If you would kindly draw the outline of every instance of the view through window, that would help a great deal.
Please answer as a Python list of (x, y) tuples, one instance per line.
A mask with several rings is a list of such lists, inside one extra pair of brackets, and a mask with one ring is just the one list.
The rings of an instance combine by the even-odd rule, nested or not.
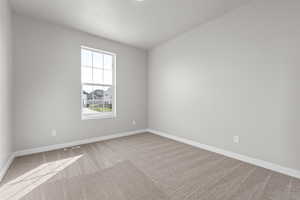
[(81, 97), (82, 107), (81, 109), (82, 119), (91, 119), (100, 118), (113, 117), (115, 112), (115, 107), (114, 103), (115, 99), (115, 87), (114, 83), (115, 63), (116, 56), (114, 54), (98, 50), (85, 47), (81, 47), (81, 83), (82, 87), (81, 92)]

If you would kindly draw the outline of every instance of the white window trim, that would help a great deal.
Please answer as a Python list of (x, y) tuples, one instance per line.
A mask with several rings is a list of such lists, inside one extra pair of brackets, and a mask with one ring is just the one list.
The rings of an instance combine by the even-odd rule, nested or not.
[[(113, 60), (112, 73), (113, 77), (112, 78), (112, 85), (103, 84), (87, 83), (83, 83), (81, 78), (82, 64), (82, 60), (80, 63), (80, 78), (81, 82), (80, 83), (81, 87), (80, 94), (80, 99), (81, 103), (80, 106), (81, 116), (81, 120), (110, 119), (114, 119), (117, 117), (116, 106), (116, 67), (117, 63), (116, 58), (117, 58), (117, 54), (111, 52), (98, 49), (89, 47), (84, 45), (81, 45), (80, 48), (80, 61), (81, 59), (81, 50), (84, 49), (91, 51), (98, 52), (102, 54), (105, 54), (113, 56)], [(82, 92), (82, 86), (84, 85), (88, 85), (103, 86), (107, 86), (112, 87), (113, 96), (112, 102), (113, 100), (112, 107), (112, 112), (103, 113), (91, 114), (83, 114), (83, 108), (82, 106), (83, 104), (81, 96)]]

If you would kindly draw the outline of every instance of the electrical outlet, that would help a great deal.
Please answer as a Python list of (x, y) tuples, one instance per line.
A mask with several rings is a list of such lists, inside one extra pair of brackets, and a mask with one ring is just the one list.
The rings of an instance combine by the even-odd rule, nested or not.
[(58, 136), (57, 135), (57, 133), (56, 129), (52, 129), (51, 131), (51, 135), (54, 137)]
[(239, 136), (233, 136), (233, 142), (237, 144), (241, 141), (239, 141)]
[(132, 120), (132, 125), (136, 126), (134, 125), (136, 125), (136, 121), (134, 120)]

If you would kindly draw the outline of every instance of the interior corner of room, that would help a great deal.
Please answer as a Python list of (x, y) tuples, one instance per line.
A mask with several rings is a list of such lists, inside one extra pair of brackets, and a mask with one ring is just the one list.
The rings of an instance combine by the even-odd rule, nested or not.
[[(265, 180), (259, 183), (264, 189), (257, 200), (261, 200), (269, 195), (280, 196), (284, 191), (266, 193), (268, 181), (273, 178), (265, 170), (271, 170), (273, 177), (281, 175), (278, 185), (290, 185), (289, 191), (295, 200), (300, 198), (300, 190), (290, 192), (293, 181), (300, 179), (300, 161), (299, 157), (300, 137), (300, 55), (300, 1), (292, 0), (246, 0), (186, 1), (186, 3), (176, 0), (173, 5), (170, 0), (159, 2), (155, 0), (99, 1), (92, 4), (57, 0), (41, 2), (30, 0), (0, 0), (0, 182), (7, 177), (11, 182), (13, 175), (6, 173), (12, 169), (19, 169), (11, 163), (25, 162), (32, 155), (47, 157), (49, 152), (54, 152), (65, 159), (67, 148), (71, 152), (67, 160), (60, 159), (69, 163), (78, 162), (83, 154), (93, 157), (79, 166), (96, 173), (99, 180), (101, 176), (85, 165), (95, 158), (95, 168), (103, 167), (116, 183), (122, 184), (126, 176), (118, 170), (124, 171), (143, 183), (135, 186), (151, 199), (196, 199), (201, 196), (205, 199), (219, 199), (211, 193), (201, 193), (195, 188), (203, 183), (191, 178), (205, 172), (209, 167), (196, 174), (197, 161), (213, 162), (218, 160), (225, 165), (242, 166), (249, 176), (255, 168), (261, 169), (260, 173), (265, 175)], [(176, 182), (180, 172), (188, 181), (181, 186)], [(240, 199), (232, 193), (220, 194), (223, 199)], [(28, 163), (14, 180), (30, 171)], [(103, 176), (100, 182), (105, 189), (112, 188)], [(126, 187), (119, 190), (129, 199), (126, 192), (135, 196)], [(0, 194), (9, 186), (0, 184)], [(184, 16), (177, 12), (181, 9), (187, 12)], [(230, 163), (224, 164), (222, 159), (229, 159)], [(162, 163), (150, 165), (151, 160)], [(147, 187), (152, 188), (153, 194), (148, 193)], [(72, 4), (67, 12), (64, 6)], [(163, 8), (169, 8), (168, 17)], [(40, 162), (34, 170), (46, 163)], [(100, 14), (97, 6), (103, 6)], [(123, 199), (116, 194), (112, 198)], [(106, 155), (97, 159), (97, 154)], [(47, 184), (48, 179), (39, 185)]]

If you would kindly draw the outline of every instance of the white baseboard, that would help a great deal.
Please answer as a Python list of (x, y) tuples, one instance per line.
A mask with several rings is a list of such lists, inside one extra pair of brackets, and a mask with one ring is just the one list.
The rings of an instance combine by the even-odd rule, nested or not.
[(31, 149), (27, 149), (19, 151), (17, 151), (11, 154), (5, 165), (1, 170), (0, 168), (0, 182), (1, 182), (11, 164), (16, 157), (28, 155), (38, 153), (60, 149), (86, 144), (108, 140), (127, 136), (134, 135), (147, 132), (147, 129), (141, 129), (139, 130), (126, 132), (113, 134), (109, 135), (91, 138), (80, 140), (75, 141), (61, 144), (58, 144), (41, 147)]
[(290, 176), (297, 178), (300, 178), (300, 171), (293, 169), (281, 166), (280, 165), (265, 161), (236, 153), (229, 151), (224, 150), (219, 148), (207, 145), (191, 140), (176, 136), (152, 129), (148, 129), (147, 132), (148, 132), (164, 137), (180, 142), (187, 144), (203, 149), (220, 154), (232, 158), (248, 163), (264, 168), (277, 172)]
[(151, 129), (142, 129), (140, 130), (127, 132), (114, 134), (110, 135), (91, 138), (76, 141), (67, 143), (60, 144), (41, 147), (32, 149), (28, 149), (19, 151), (12, 153), (5, 165), (0, 171), (0, 183), (9, 168), (15, 157), (27, 155), (65, 148), (80, 145), (96, 142), (108, 140), (137, 134), (142, 133), (148, 132), (164, 137), (194, 146), (198, 148), (204, 149), (213, 152), (232, 158), (255, 165), (261, 167), (297, 178), (300, 178), (300, 171), (293, 169), (281, 166), (280, 165), (243, 155), (236, 153), (228, 151), (204, 144), (180, 137), (168, 134), (157, 130)]
[(23, 150), (15, 152), (15, 157), (27, 155), (44, 152), (60, 149), (86, 144), (102, 141), (108, 140), (116, 138), (128, 136), (147, 132), (147, 130), (146, 129), (142, 129), (140, 130), (132, 131), (108, 135), (104, 136), (89, 138), (81, 140), (65, 143), (52, 145), (41, 147), (30, 149)]
[(60, 149), (86, 144), (102, 141), (118, 138), (147, 132), (147, 129), (142, 129), (134, 131), (120, 133), (103, 136), (85, 139), (66, 143), (52, 145), (41, 147), (30, 149), (23, 150), (12, 153), (5, 165), (0, 171), (0, 182), (1, 182), (7, 171), (15, 158), (21, 156), (27, 155), (44, 152)]
[(15, 157), (15, 155), (13, 152), (9, 157), (5, 164), (0, 170), (0, 182), (1, 182), (9, 168), (13, 161)]

